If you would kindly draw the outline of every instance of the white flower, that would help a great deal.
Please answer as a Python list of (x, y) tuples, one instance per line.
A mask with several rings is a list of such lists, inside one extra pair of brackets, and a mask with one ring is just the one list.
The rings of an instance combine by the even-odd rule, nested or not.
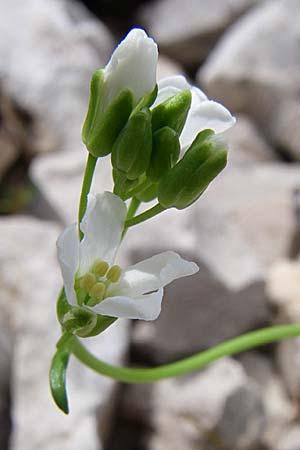
[(152, 38), (148, 37), (144, 30), (137, 28), (133, 28), (121, 42), (114, 51), (108, 63), (103, 70), (104, 75), (103, 80), (104, 85), (101, 94), (101, 108), (105, 109), (114, 98), (124, 89), (128, 89), (133, 93), (134, 106), (146, 94), (152, 91), (156, 84), (156, 71), (158, 55), (157, 45)]
[(199, 267), (194, 263), (184, 260), (176, 252), (168, 251), (161, 253), (129, 267), (124, 270), (114, 264), (115, 256), (121, 241), (121, 236), (126, 215), (126, 205), (119, 197), (109, 192), (97, 195), (89, 194), (87, 210), (81, 224), (81, 229), (84, 234), (83, 240), (79, 242), (76, 223), (70, 226), (60, 235), (57, 243), (58, 257), (64, 281), (65, 292), (68, 300), (72, 305), (80, 305), (90, 308), (97, 313), (113, 317), (150, 320), (156, 319), (160, 313), (163, 294), (163, 287), (178, 278), (196, 273)]
[(223, 133), (234, 125), (235, 119), (227, 109), (221, 104), (213, 100), (209, 100), (205, 94), (198, 88), (189, 84), (184, 76), (180, 75), (163, 78), (158, 83), (158, 94), (153, 106), (154, 107), (171, 97), (186, 89), (190, 90), (192, 95), (192, 101), (185, 125), (180, 136), (181, 147), (185, 148), (190, 145), (198, 133), (205, 129), (212, 129), (217, 134)]

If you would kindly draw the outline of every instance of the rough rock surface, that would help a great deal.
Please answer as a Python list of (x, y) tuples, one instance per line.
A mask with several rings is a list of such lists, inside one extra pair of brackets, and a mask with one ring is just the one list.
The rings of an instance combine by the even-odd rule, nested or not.
[(220, 343), (225, 340), (265, 325), (270, 321), (270, 313), (264, 293), (264, 287), (262, 283), (254, 283), (238, 291), (229, 290), (219, 281), (214, 276), (203, 264), (199, 263), (200, 271), (191, 277), (175, 281), (165, 289), (164, 301), (161, 314), (155, 322), (138, 322), (135, 326), (133, 334), (133, 347), (136, 357), (154, 363), (164, 363), (187, 356)]
[(295, 261), (284, 259), (286, 260), (280, 260), (273, 264), (271, 267), (266, 280), (266, 285), (268, 297), (270, 301), (273, 305), (276, 305), (280, 313), (285, 320), (296, 323), (300, 322), (300, 260), (293, 260)]
[(287, 254), (289, 249), (291, 234), (294, 229), (293, 200), (293, 192), (299, 186), (300, 172), (299, 167), (283, 164), (267, 163), (269, 164), (228, 168), (212, 183), (199, 201), (186, 210), (180, 211), (171, 209), (143, 224), (141, 229), (138, 225), (133, 231), (129, 231), (125, 244), (133, 251), (143, 247), (149, 254), (155, 248), (160, 249), (175, 248), (194, 256), (204, 263), (227, 287), (238, 289), (263, 277), (266, 271), (275, 260)]
[(190, 0), (183, 5), (181, 0), (163, 0), (144, 6), (139, 13), (140, 20), (159, 44), (161, 50), (186, 65), (197, 64), (204, 59), (226, 27), (247, 9), (263, 0)]
[[(16, 335), (16, 343), (14, 353), (12, 394), (13, 406), (12, 415), (14, 424), (11, 449), (16, 450), (36, 450), (42, 448), (48, 450), (60, 448), (74, 450), (85, 448), (96, 450), (100, 447), (95, 424), (97, 410), (99, 414), (100, 438), (105, 437), (102, 425), (106, 424), (110, 413), (115, 383), (110, 380), (96, 375), (72, 359), (69, 369), (68, 384), (71, 411), (69, 416), (63, 416), (52, 401), (48, 385), (48, 375), (50, 360), (55, 350), (55, 343), (59, 336), (59, 328), (55, 315), (55, 300), (61, 284), (60, 276), (55, 254), (55, 242), (59, 230), (57, 226), (28, 218), (2, 219), (0, 223), (1, 247), (0, 257), (1, 267), (1, 297), (9, 315)], [(127, 322), (121, 321), (99, 337), (86, 340), (89, 349), (105, 359), (120, 365), (127, 343)]]
[(242, 111), (250, 114), (259, 125), (262, 131), (274, 142), (296, 159), (300, 159), (299, 118), (300, 114), (299, 101), (299, 32), (300, 4), (298, 0), (275, 0), (261, 5), (249, 12), (232, 26), (211, 54), (197, 75), (200, 85), (206, 89), (211, 96), (224, 102), (227, 106), (235, 111)]
[(228, 165), (231, 166), (240, 165), (259, 164), (279, 160), (275, 153), (275, 152), (260, 133), (250, 117), (244, 114), (238, 114), (236, 117), (237, 121), (235, 125), (228, 134), (228, 140), (229, 152)]
[(13, 356), (13, 339), (11, 325), (6, 309), (3, 303), (7, 300), (4, 295), (1, 277), (0, 278), (0, 285), (1, 289), (0, 298), (0, 425), (0, 450), (8, 448), (8, 443), (10, 432), (11, 423), (10, 422), (10, 391), (11, 369), (11, 364)]
[(244, 449), (254, 447), (260, 440), (263, 431), (265, 415), (258, 387), (249, 380), (239, 363), (230, 359), (223, 359), (200, 373), (187, 377), (183, 377), (176, 380), (169, 380), (157, 383), (154, 388), (154, 434), (150, 442), (150, 450), (160, 450), (172, 448), (174, 450), (202, 448), (229, 448)]
[(299, 360), (300, 356), (300, 338), (296, 338), (283, 341), (278, 344), (277, 351), (277, 356), (278, 366), (287, 389), (292, 398), (299, 400), (300, 398), (300, 364)]
[(1, 2), (0, 27), (1, 31), (0, 50), (0, 72), (5, 88), (22, 107), (31, 114), (43, 119), (56, 137), (60, 138), (60, 144), (64, 149), (68, 141), (69, 149), (73, 150), (72, 145), (78, 146), (79, 136), (85, 112), (82, 107), (88, 96), (89, 82), (92, 71), (105, 63), (112, 49), (113, 41), (110, 34), (104, 25), (92, 18), (80, 4), (66, 0), (55, 0), (49, 1), (29, 0), (25, 3), (20, 0), (13, 0), (9, 2)]

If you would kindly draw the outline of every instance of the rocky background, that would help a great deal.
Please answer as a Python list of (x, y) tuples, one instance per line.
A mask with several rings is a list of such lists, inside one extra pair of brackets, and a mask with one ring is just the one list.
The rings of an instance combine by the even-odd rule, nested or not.
[[(120, 262), (127, 264), (168, 248), (176, 250), (198, 262), (201, 268), (197, 276), (175, 282), (167, 289), (162, 314), (155, 323), (119, 321), (100, 337), (87, 340), (88, 348), (109, 362), (146, 366), (168, 362), (207, 348), (233, 336), (271, 324), (300, 322), (300, 181), (300, 0), (162, 0), (143, 2), (139, 0), (114, 1), (36, 0), (0, 0), (0, 397), (0, 450), (254, 450), (300, 450), (300, 340), (294, 339), (222, 360), (192, 375), (149, 385), (120, 385), (92, 373), (72, 360), (69, 370), (70, 415), (66, 417), (53, 405), (48, 387), (49, 364), (59, 332), (55, 317), (55, 300), (61, 284), (55, 252), (55, 240), (64, 226), (74, 220), (86, 154), (80, 140), (80, 131), (87, 105), (90, 75), (97, 67), (104, 66), (117, 41), (133, 26), (144, 26), (160, 45), (159, 77), (183, 72), (213, 98), (224, 102), (239, 119), (230, 137), (230, 159), (228, 167), (197, 204), (182, 212), (170, 210), (129, 234)], [(110, 188), (108, 163), (100, 163), (95, 189)]]

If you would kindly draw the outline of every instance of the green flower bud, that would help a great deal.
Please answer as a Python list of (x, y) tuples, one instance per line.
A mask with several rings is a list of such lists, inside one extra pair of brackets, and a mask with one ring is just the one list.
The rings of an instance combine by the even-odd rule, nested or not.
[(180, 152), (180, 146), (179, 137), (177, 133), (172, 129), (168, 127), (164, 127), (153, 133), (152, 150), (150, 164), (146, 173), (148, 179), (154, 182), (159, 181), (166, 172), (177, 162)]
[(181, 160), (172, 168), (168, 172), (160, 181), (158, 189), (158, 199), (160, 204), (166, 208), (174, 207), (178, 209), (183, 209), (195, 202), (198, 198), (208, 186), (211, 181), (221, 172), (226, 165), (227, 159), (227, 150), (224, 142), (218, 141), (215, 137), (215, 133), (211, 130), (205, 130), (199, 133)]
[(175, 131), (180, 135), (186, 121), (187, 115), (191, 105), (191, 101), (192, 97), (190, 90), (184, 90), (175, 95), (169, 98), (163, 102), (157, 105), (152, 111), (152, 125), (153, 131), (155, 131), (162, 127), (167, 126), (171, 128)]
[(147, 202), (152, 201), (152, 200), (157, 198), (158, 184), (156, 183), (154, 183), (152, 184), (136, 194), (135, 197), (139, 200), (145, 202)]
[(103, 70), (99, 69), (92, 76), (90, 92), (90, 100), (87, 114), (82, 131), (82, 139), (90, 153), (95, 157), (104, 156), (110, 153), (115, 140), (126, 123), (132, 111), (133, 105), (133, 95), (130, 90), (124, 89), (105, 107), (106, 100), (105, 97), (105, 84), (103, 74)]
[(113, 169), (113, 173), (114, 187), (113, 191), (114, 193), (122, 198), (123, 198), (124, 193), (125, 194), (132, 189), (138, 184), (138, 179), (134, 180), (128, 180), (126, 174), (122, 172), (117, 169)]
[(144, 173), (148, 167), (150, 161), (152, 144), (151, 114), (149, 108), (144, 108), (131, 116), (115, 142), (113, 146), (111, 158), (113, 167), (126, 174), (127, 180), (134, 180)]

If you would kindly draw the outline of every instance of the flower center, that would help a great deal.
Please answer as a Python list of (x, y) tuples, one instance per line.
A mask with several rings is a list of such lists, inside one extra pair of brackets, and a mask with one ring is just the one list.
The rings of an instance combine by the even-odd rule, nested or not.
[(122, 273), (122, 269), (117, 265), (110, 266), (106, 261), (96, 260), (88, 272), (84, 275), (76, 279), (75, 284), (75, 289), (79, 306), (80, 305), (84, 305), (92, 307), (101, 302), (106, 296), (107, 289), (110, 284), (118, 282)]

